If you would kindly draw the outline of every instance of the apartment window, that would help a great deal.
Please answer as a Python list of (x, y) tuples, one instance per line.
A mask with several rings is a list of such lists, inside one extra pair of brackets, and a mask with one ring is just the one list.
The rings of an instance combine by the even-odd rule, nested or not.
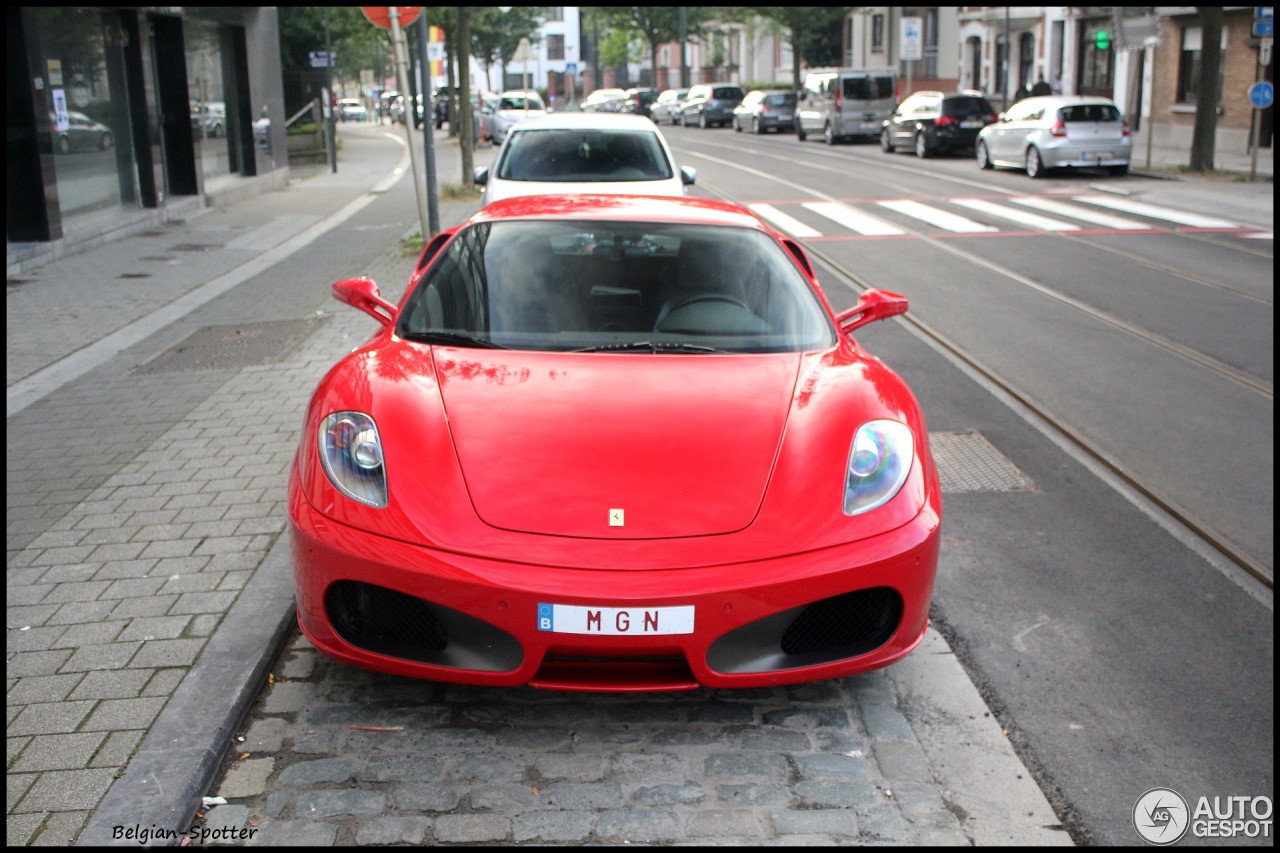
[(561, 34), (548, 34), (546, 37), (547, 49), (547, 56), (548, 60), (563, 60), (565, 57), (565, 36)]
[[(1202, 31), (1200, 25), (1183, 27), (1177, 89), (1177, 102), (1187, 104), (1195, 104), (1197, 99), (1197, 91), (1202, 70)], [(1227, 30), (1224, 25), (1222, 41), (1223, 50), (1221, 58), (1224, 65), (1227, 40)], [(1220, 78), (1225, 70), (1221, 64), (1219, 70)]]
[(544, 7), (547, 15), (545, 21), (564, 21), (563, 7)]
[(875, 52), (882, 52), (884, 49), (884, 14), (876, 14), (872, 16), (872, 23), (871, 50)]

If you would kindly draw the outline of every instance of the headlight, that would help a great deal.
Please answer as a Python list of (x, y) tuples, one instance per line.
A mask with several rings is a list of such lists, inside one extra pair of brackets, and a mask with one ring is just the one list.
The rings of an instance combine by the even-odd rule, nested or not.
[(329, 415), (321, 422), (318, 433), (318, 452), (324, 472), (334, 487), (349, 498), (373, 507), (381, 508), (387, 506), (388, 496), (382, 450), (376, 426), (371, 417), (361, 412), (344, 411)]
[(856, 431), (850, 453), (846, 473), (843, 510), (846, 515), (853, 516), (881, 506), (894, 497), (904, 484), (912, 465), (914, 450), (913, 436), (910, 428), (899, 422), (888, 420), (878, 420), (865, 423)]

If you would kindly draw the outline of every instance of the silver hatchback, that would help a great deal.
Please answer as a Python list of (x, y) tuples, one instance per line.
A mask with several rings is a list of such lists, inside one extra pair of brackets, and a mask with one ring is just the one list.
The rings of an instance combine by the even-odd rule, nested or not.
[(1052, 168), (1103, 168), (1117, 176), (1128, 172), (1131, 154), (1130, 131), (1119, 109), (1108, 98), (1079, 96), (1044, 96), (1024, 99), (1011, 106), (996, 122), (981, 129), (975, 146), (977, 163), (981, 168), (1006, 167), (1025, 169), (1031, 178), (1043, 177)]

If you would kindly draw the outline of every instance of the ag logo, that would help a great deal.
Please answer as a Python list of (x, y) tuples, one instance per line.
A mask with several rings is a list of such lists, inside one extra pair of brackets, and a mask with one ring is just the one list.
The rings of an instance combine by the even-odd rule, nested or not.
[(1186, 801), (1176, 792), (1167, 788), (1153, 788), (1144, 793), (1135, 803), (1132, 817), (1136, 830), (1145, 841), (1158, 846), (1170, 845), (1180, 840), (1186, 834), (1190, 821), (1190, 815)]

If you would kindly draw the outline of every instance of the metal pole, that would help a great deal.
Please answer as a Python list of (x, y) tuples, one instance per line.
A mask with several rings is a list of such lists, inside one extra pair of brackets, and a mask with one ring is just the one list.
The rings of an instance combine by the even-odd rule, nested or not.
[(1006, 5), (1005, 10), (1004, 35), (1004, 43), (1002, 55), (1000, 72), (1002, 76), (1001, 86), (1002, 104), (1002, 111), (1007, 111), (1008, 106), (1009, 66), (1009, 59), (1011, 51), (1010, 36), (1010, 8)]
[(679, 39), (680, 45), (680, 87), (688, 89), (690, 85), (690, 75), (687, 57), (687, 8), (681, 5), (678, 12)]
[[(1257, 167), (1257, 153), (1260, 140), (1261, 110), (1255, 107), (1251, 111), (1252, 115), (1251, 142), (1251, 163), (1249, 180), (1252, 182), (1256, 181)], [(1265, 71), (1262, 61), (1262, 47), (1260, 47), (1258, 57), (1255, 83), (1263, 82)], [(1264, 38), (1264, 42), (1268, 40)]]
[(335, 119), (333, 107), (332, 71), (333, 63), (333, 56), (330, 33), (330, 14), (329, 9), (326, 5), (324, 15), (325, 38), (326, 44), (326, 102), (323, 106), (322, 117), (326, 117), (326, 136), (331, 172), (336, 173), (337, 169), (336, 150), (336, 138)]
[[(425, 196), (422, 180), (422, 168), (419, 162), (420, 153), (413, 143), (413, 114), (410, 112), (404, 123), (408, 142), (416, 200), (424, 242), (430, 238), (429, 218), (427, 214)], [(406, 48), (403, 32), (399, 24), (398, 7), (388, 7), (394, 54), (397, 70), (397, 78), (403, 94), (407, 97), (406, 107), (411, 112), (415, 109), (409, 87)]]
[(421, 90), (424, 104), (424, 118), (423, 125), (424, 147), (429, 233), (426, 238), (432, 237), (440, 231), (437, 183), (433, 143), (435, 126), (434, 105), (430, 96), (431, 88), (430, 61), (428, 55), (429, 29), (425, 13), (419, 13), (419, 45)]

